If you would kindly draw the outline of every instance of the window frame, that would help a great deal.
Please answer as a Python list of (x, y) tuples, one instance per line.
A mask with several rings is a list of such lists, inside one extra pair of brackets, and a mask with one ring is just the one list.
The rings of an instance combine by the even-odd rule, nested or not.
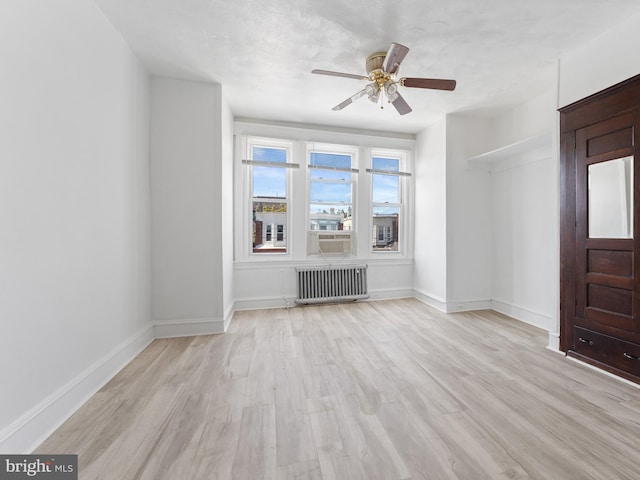
[[(413, 178), (403, 179), (402, 203), (403, 207), (399, 224), (399, 238), (401, 242), (401, 252), (372, 252), (373, 240), (371, 236), (372, 227), (371, 192), (372, 181), (368, 172), (372, 150), (374, 155), (384, 157), (407, 153), (403, 170), (413, 171), (416, 142), (413, 138), (350, 133), (284, 126), (243, 121), (234, 121), (233, 155), (233, 215), (227, 220), (233, 229), (233, 262), (240, 268), (250, 268), (261, 264), (268, 268), (285, 265), (305, 265), (311, 262), (347, 262), (357, 260), (385, 263), (409, 261), (413, 257), (415, 244), (413, 219), (415, 204), (414, 196), (415, 187)], [(353, 169), (359, 169), (359, 173), (353, 174), (352, 205), (352, 219), (344, 221), (344, 228), (353, 228), (339, 232), (352, 233), (352, 252), (338, 257), (322, 258), (327, 253), (316, 256), (309, 248), (314, 238), (309, 238), (310, 223), (308, 150), (312, 147), (319, 152), (322, 146), (334, 147), (328, 153), (351, 153)], [(252, 169), (248, 162), (250, 149), (253, 145), (286, 149), (288, 153), (287, 162), (298, 168), (288, 168), (286, 176), (287, 218), (284, 233), (287, 239), (287, 252), (266, 254), (252, 252), (252, 194)], [(276, 183), (267, 191), (261, 189), (262, 193), (269, 194), (281, 189)], [(227, 198), (222, 197), (223, 204), (227, 204)], [(278, 231), (274, 225), (274, 239)], [(326, 195), (315, 195), (319, 198)]]
[[(349, 233), (351, 236), (352, 248), (352, 255), (357, 255), (357, 249), (356, 238), (357, 230), (357, 222), (353, 220), (358, 218), (357, 211), (357, 198), (358, 192), (357, 185), (359, 174), (363, 173), (358, 168), (360, 149), (352, 145), (327, 143), (306, 142), (306, 164), (307, 168), (306, 177), (306, 189), (307, 191), (305, 209), (306, 213), (305, 224), (305, 229), (306, 257), (314, 257), (318, 254), (310, 254), (308, 242), (312, 238), (310, 232), (314, 232), (321, 231), (325, 232), (334, 231), (342, 233)], [(311, 227), (311, 205), (319, 205), (317, 204), (339, 207), (344, 210), (351, 208), (351, 230), (328, 230), (320, 228), (314, 231)], [(315, 167), (311, 166), (311, 153), (317, 153), (333, 155), (345, 155), (351, 157), (351, 165), (349, 170), (350, 180), (322, 179), (313, 179), (311, 171), (316, 170), (324, 170), (329, 171), (333, 170), (329, 168)], [(312, 194), (311, 182), (323, 183), (350, 184), (351, 188), (351, 203), (347, 204), (338, 202), (312, 202), (311, 196)]]
[[(405, 255), (407, 250), (407, 236), (408, 232), (406, 215), (408, 210), (407, 205), (408, 200), (407, 195), (408, 190), (407, 179), (413, 176), (409, 168), (410, 162), (410, 152), (405, 150), (395, 149), (372, 148), (370, 151), (369, 162), (370, 167), (366, 169), (370, 176), (369, 183), (370, 188), (369, 205), (369, 246), (368, 250), (371, 255)], [(398, 233), (397, 250), (391, 250), (375, 249), (372, 241), (374, 228), (374, 210), (380, 207), (395, 207), (398, 211), (398, 221), (400, 224), (398, 228)], [(374, 202), (374, 181), (375, 175), (386, 175), (398, 177), (398, 203)], [(384, 171), (374, 169), (374, 158), (384, 158), (398, 160), (398, 172)], [(383, 226), (383, 241), (387, 241), (391, 234), (391, 226)]]
[[(246, 220), (245, 225), (245, 232), (247, 232), (242, 241), (248, 259), (260, 258), (261, 259), (290, 257), (292, 248), (291, 209), (291, 185), (292, 181), (291, 168), (297, 168), (296, 164), (291, 163), (293, 152), (293, 142), (279, 139), (253, 136), (247, 136), (245, 140), (245, 157), (248, 161), (242, 163), (247, 163), (244, 174), (246, 188), (243, 189)], [(284, 251), (273, 251), (255, 252), (252, 244), (254, 235), (253, 214), (254, 202), (263, 200), (267, 203), (270, 197), (254, 197), (254, 166), (260, 166), (260, 162), (253, 159), (253, 151), (254, 147), (285, 150), (285, 161), (281, 167), (274, 165), (264, 165), (273, 168), (283, 168), (285, 175), (285, 195), (284, 199), (273, 197), (275, 201), (286, 205), (285, 229), (283, 226), (283, 235), (285, 244)], [(266, 225), (266, 230), (271, 230), (271, 241), (277, 237), (277, 222), (275, 228), (270, 224)]]

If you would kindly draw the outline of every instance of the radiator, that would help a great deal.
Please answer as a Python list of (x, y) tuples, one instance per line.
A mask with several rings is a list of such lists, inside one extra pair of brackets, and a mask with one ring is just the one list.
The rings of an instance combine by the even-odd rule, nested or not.
[(324, 266), (302, 267), (296, 268), (297, 282), (297, 296), (296, 303), (321, 303), (363, 299), (369, 297), (367, 286), (367, 265), (338, 265), (334, 266)]

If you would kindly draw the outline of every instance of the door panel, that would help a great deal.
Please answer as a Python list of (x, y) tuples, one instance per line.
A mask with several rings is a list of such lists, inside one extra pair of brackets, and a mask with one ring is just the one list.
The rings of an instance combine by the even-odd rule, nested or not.
[(592, 308), (610, 312), (620, 315), (632, 316), (632, 291), (624, 288), (616, 288), (588, 283), (587, 281), (587, 308)]
[(631, 279), (633, 270), (632, 265), (632, 253), (628, 251), (611, 251), (592, 249), (587, 250), (588, 264), (588, 272), (606, 275), (617, 275)]
[(618, 130), (591, 138), (587, 139), (587, 148), (588, 156), (592, 157), (603, 154), (606, 154), (616, 150), (621, 146), (625, 147), (633, 145), (633, 127), (626, 127)]
[[(597, 325), (606, 329), (634, 330), (637, 324), (639, 294), (636, 285), (636, 270), (637, 254), (633, 237), (633, 232), (637, 232), (638, 221), (629, 214), (639, 193), (634, 190), (636, 172), (634, 158), (634, 115), (627, 114), (594, 124), (576, 131), (575, 156), (576, 233), (575, 270), (575, 319), (580, 323)], [(629, 156), (632, 160), (618, 160)], [(595, 221), (604, 224), (595, 226)]]

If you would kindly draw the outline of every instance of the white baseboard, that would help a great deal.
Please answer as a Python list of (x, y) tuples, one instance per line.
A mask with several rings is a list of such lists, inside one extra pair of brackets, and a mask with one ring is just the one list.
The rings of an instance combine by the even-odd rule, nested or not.
[(250, 298), (235, 299), (235, 311), (242, 311), (263, 309), (284, 308), (290, 307), (295, 305), (295, 297), (254, 297)]
[(171, 320), (157, 320), (153, 322), (154, 334), (155, 338), (167, 338), (191, 336), (217, 334), (224, 333), (231, 319), (223, 318), (225, 319), (211, 317), (209, 318), (177, 319)]
[(228, 329), (234, 314), (236, 310), (235, 303), (234, 301), (226, 310), (225, 312), (223, 326), (224, 332), (227, 332)]
[(543, 329), (549, 332), (549, 349), (559, 351), (559, 334), (554, 332), (557, 328), (553, 321), (552, 317), (532, 310), (517, 306), (509, 302), (496, 299), (448, 301), (429, 293), (420, 290), (414, 289), (414, 297), (426, 304), (431, 306), (444, 313), (453, 313), (457, 312), (489, 309), (494, 310), (517, 320)]
[(431, 306), (444, 313), (453, 313), (458, 312), (491, 309), (490, 300), (480, 299), (482, 300), (467, 300), (449, 301), (425, 291), (414, 289), (414, 297), (419, 300), (428, 305)]
[(154, 340), (153, 329), (150, 324), (122, 342), (108, 354), (86, 369), (76, 377), (47, 397), (37, 405), (0, 432), (0, 452), (7, 454), (22, 454), (31, 452), (39, 445), (92, 396), (147, 346)]
[(479, 300), (470, 300), (448, 301), (446, 305), (446, 313), (453, 313), (458, 312), (480, 310), (484, 310), (491, 309), (491, 300), (487, 299), (483, 299)]
[(447, 302), (440, 297), (417, 289), (413, 289), (414, 297), (418, 300), (444, 313), (447, 313)]
[[(256, 310), (261, 309), (287, 308), (296, 306), (295, 297), (255, 297), (251, 298), (244, 298), (236, 299), (234, 305), (234, 311)], [(360, 301), (372, 301), (390, 299), (410, 298), (414, 296), (414, 291), (408, 287), (401, 289), (391, 289), (370, 291), (370, 298)]]
[(399, 288), (401, 289), (396, 289), (380, 290), (370, 291), (370, 297), (366, 301), (371, 301), (386, 300), (408, 298), (412, 298), (414, 295), (413, 289), (409, 288)]
[(558, 332), (550, 331), (548, 333), (548, 337), (549, 339), (547, 349), (563, 355), (565, 354), (560, 349), (560, 336)]
[(496, 299), (492, 299), (490, 308), (498, 312), (516, 319), (528, 324), (532, 325), (550, 332), (557, 328), (552, 319), (551, 316), (525, 308), (513, 304), (504, 300)]

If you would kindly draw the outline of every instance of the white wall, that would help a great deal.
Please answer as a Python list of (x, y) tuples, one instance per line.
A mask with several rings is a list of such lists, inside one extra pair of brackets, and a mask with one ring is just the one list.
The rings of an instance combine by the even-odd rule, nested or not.
[(543, 136), (544, 140), (540, 148), (512, 153), (493, 166), (491, 177), (492, 205), (492, 308), (511, 316), (543, 328), (550, 332), (557, 332), (559, 281), (558, 251), (559, 247), (559, 196), (558, 157), (552, 145), (552, 130), (556, 129), (554, 96), (552, 92), (546, 92), (502, 114), (491, 122), (493, 148), (515, 143), (536, 136)]
[(447, 205), (446, 171), (447, 167), (446, 134), (447, 129), (446, 118), (430, 126), (418, 135), (416, 143), (415, 178), (415, 263), (413, 285), (416, 295), (424, 301), (442, 310), (446, 310), (447, 288), (447, 227), (446, 223)]
[(547, 157), (537, 161), (495, 172), (492, 176), (492, 226), (493, 244), (492, 307), (499, 311), (538, 326), (552, 332), (556, 332), (557, 282), (558, 268), (557, 261), (558, 235), (557, 214), (557, 179), (552, 158)]
[(548, 141), (550, 141), (550, 133), (555, 127), (553, 118), (557, 117), (554, 90), (550, 89), (532, 97), (524, 103), (516, 106), (490, 120), (489, 146), (488, 150), (497, 149), (533, 137), (543, 134), (549, 136)]
[[(223, 214), (223, 209), (232, 209), (231, 202), (222, 196), (229, 193), (228, 185), (223, 188), (223, 177), (228, 182), (229, 168), (223, 170), (222, 121), (224, 115), (225, 123), (224, 136), (229, 137), (229, 108), (222, 109), (222, 93), (220, 85), (153, 77), (151, 87), (151, 133), (150, 137), (152, 221), (152, 315), (157, 336), (172, 336), (205, 333), (218, 333), (223, 332), (225, 319), (223, 254), (229, 249), (228, 232), (223, 235), (222, 228), (229, 223), (228, 211)], [(229, 145), (224, 147), (224, 155), (229, 155)]]
[(234, 214), (233, 193), (234, 185), (233, 158), (234, 150), (233, 115), (224, 95), (224, 86), (221, 99), (221, 139), (220, 192), (220, 213), (221, 223), (220, 230), (222, 246), (222, 263), (223, 275), (222, 279), (223, 297), (222, 315), (225, 322), (225, 332), (234, 310), (234, 270), (233, 266), (234, 254)]
[[(558, 215), (559, 205), (557, 155), (552, 155), (552, 130), (555, 126), (554, 97), (549, 91), (492, 119), (454, 113), (422, 132), (417, 139), (416, 180), (416, 234), (414, 288), (418, 298), (445, 311), (491, 308), (557, 333), (558, 263)], [(533, 145), (533, 150), (517, 150), (510, 154), (503, 150), (499, 161), (478, 164), (468, 160), (472, 157), (536, 136), (544, 137)]]
[(449, 304), (448, 311), (469, 309), (488, 308), (491, 295), (492, 241), (491, 228), (491, 187), (490, 176), (485, 172), (469, 169), (467, 159), (485, 146), (490, 131), (486, 119), (457, 115), (447, 115), (447, 122), (447, 300)]
[(0, 3), (0, 57), (2, 64), (0, 99), (0, 222), (0, 451), (7, 453), (29, 451), (151, 340), (149, 293), (148, 76), (134, 55), (92, 2), (81, 0), (7, 0)]
[(640, 41), (640, 30), (637, 26), (640, 22), (640, 13), (615, 26), (590, 41), (585, 43), (579, 48), (563, 56), (560, 60), (558, 106), (562, 107), (609, 87), (636, 75), (640, 74), (640, 49), (636, 48)]

